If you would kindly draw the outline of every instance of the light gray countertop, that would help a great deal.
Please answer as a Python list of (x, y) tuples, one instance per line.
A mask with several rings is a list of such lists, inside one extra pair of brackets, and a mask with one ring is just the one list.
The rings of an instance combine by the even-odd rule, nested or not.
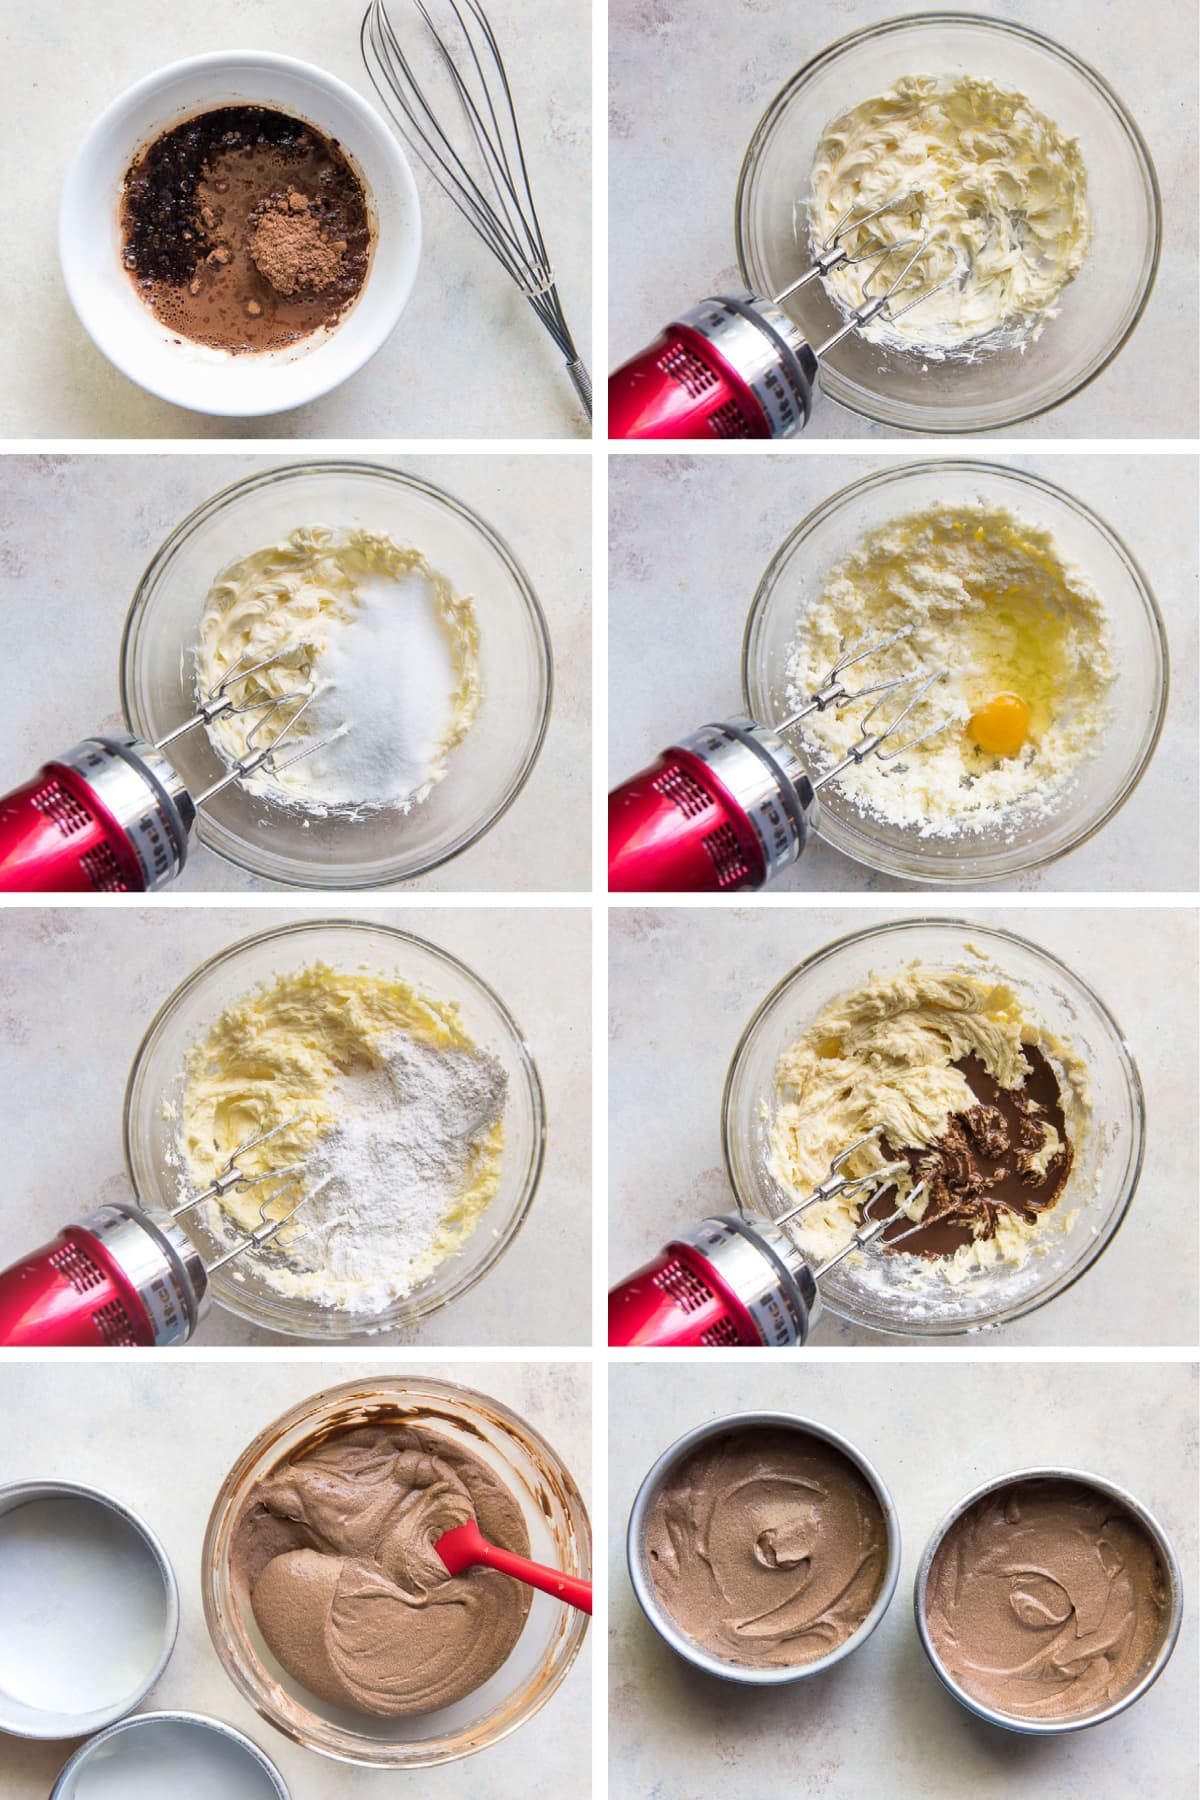
[[(634, 456), (610, 458), (609, 775), (614, 784), (648, 764), (666, 744), (706, 722), (741, 712), (742, 634), (756, 588), (778, 546), (810, 510), (853, 481), (892, 465), (890, 458), (841, 453), (817, 458), (764, 454), (749, 456)], [(1036, 892), (1194, 891), (1200, 883), (1197, 800), (1197, 475), (1195, 458), (1180, 456), (1005, 456), (1004, 462), (1049, 479), (1085, 501), (1122, 537), (1144, 569), (1165, 620), (1173, 669), (1168, 713), (1157, 750), (1132, 800), (1093, 839), (1057, 862), (1001, 885)], [(910, 885), (860, 865), (819, 840), (811, 843), (801, 861), (774, 883), (771, 891), (821, 892), (913, 891)]]
[[(97, 1486), (124, 1501), (160, 1536), (178, 1578), (181, 1601), (181, 1634), (168, 1668), (139, 1711), (173, 1709), (213, 1715), (245, 1733), (277, 1764), (295, 1800), (369, 1800), (403, 1791), (443, 1800), (556, 1800), (565, 1793), (587, 1795), (590, 1775), (590, 1632), (577, 1661), (544, 1709), (505, 1741), (471, 1757), (408, 1775), (344, 1766), (293, 1744), (252, 1711), (225, 1674), (205, 1628), (201, 1597), (201, 1548), (210, 1510), (229, 1468), (254, 1436), (288, 1408), (332, 1385), (386, 1374), (412, 1373), (467, 1385), (504, 1402), (547, 1438), (590, 1500), (591, 1372), (579, 1364), (406, 1364), (393, 1358), (385, 1365), (261, 1362), (239, 1365), (133, 1361), (0, 1367), (0, 1408), (8, 1424), (0, 1481), (61, 1480)], [(4, 1800), (43, 1800), (76, 1744), (35, 1743), (0, 1735)]]
[[(0, 1269), (52, 1238), (63, 1225), (104, 1203), (132, 1198), (122, 1152), (122, 1107), (127, 1076), (144, 1032), (160, 1006), (197, 964), (243, 937), (308, 916), (354, 917), (407, 929), (456, 955), (498, 993), (523, 1030), (545, 1087), (547, 1118), (547, 1158), (528, 1220), (499, 1263), (466, 1296), (416, 1327), (370, 1339), (373, 1344), (561, 1344), (590, 1342), (591, 1154), (590, 918), (586, 910), (384, 909), (342, 904), (303, 911), (268, 908), (9, 908), (0, 912), (0, 1119), (6, 1150), (5, 1204), (0, 1211)], [(295, 1344), (214, 1308), (194, 1341), (203, 1344)]]
[[(0, 469), (0, 620), (6, 643), (5, 703), (0, 728), (0, 793), (28, 779), (44, 760), (94, 732), (124, 728), (119, 708), (119, 654), (124, 620), (143, 570), (166, 536), (197, 506), (232, 482), (296, 459), (222, 454), (7, 457)], [(508, 813), (477, 844), (439, 869), (405, 885), (410, 890), (581, 890), (590, 885), (591, 627), (591, 467), (587, 455), (505, 457), (425, 454), (377, 460), (429, 480), (466, 502), (505, 538), (525, 568), (547, 616), (554, 652), (556, 692), (547, 738), (527, 784)], [(195, 841), (177, 889), (199, 891), (272, 891), (272, 883), (237, 869)]]
[[(892, 0), (658, 0), (610, 0), (609, 359), (612, 368), (649, 342), (664, 324), (707, 294), (741, 288), (734, 247), (734, 194), (745, 149), (766, 107), (795, 71), (842, 35), (920, 9)], [(1194, 326), (1197, 241), (1196, 183), (1197, 85), (1195, 0), (1153, 11), (1153, 54), (1131, 54), (1129, 9), (1085, 0), (964, 0), (958, 9), (1035, 27), (1066, 45), (1111, 81), (1143, 131), (1156, 166), (1164, 207), (1165, 241), (1154, 291), (1138, 328), (1112, 365), (1088, 388), (1048, 414), (1012, 430), (1022, 438), (1195, 437), (1198, 413), (1197, 343)], [(827, 402), (820, 404), (807, 439), (894, 438), (898, 433)]]
[[(358, 53), (363, 0), (210, 0), (202, 9), (181, 8), (167, 0), (42, 1), (34, 7), (5, 6), (0, 31), (4, 116), (12, 141), (24, 145), (23, 174), (0, 194), (0, 238), (22, 249), (0, 276), (0, 438), (356, 438), (583, 437), (589, 430), (558, 353), (514, 285), (410, 154), (422, 206), (424, 241), (416, 288), (394, 337), (359, 374), (324, 398), (288, 413), (247, 420), (210, 418), (161, 402), (126, 379), (93, 347), (68, 300), (59, 269), (56, 230), (60, 186), (76, 147), (96, 116), (133, 83), (175, 60), (220, 50), (249, 49), (281, 53), (322, 67), (383, 111)], [(489, 0), (489, 10), (512, 83), (539, 217), (559, 279), (563, 303), (585, 362), (591, 357), (591, 8), (588, 0)], [(391, 16), (403, 27), (409, 0), (396, 0)]]
[[(758, 1005), (790, 970), (830, 940), (899, 915), (858, 906), (838, 911), (829, 908), (671, 909), (614, 908), (610, 913), (609, 1056), (610, 1283), (645, 1263), (678, 1231), (706, 1216), (736, 1210), (720, 1147), (721, 1102), (726, 1073), (742, 1032)], [(1192, 909), (1005, 908), (941, 905), (922, 909), (929, 916), (960, 916), (1009, 929), (1058, 956), (1095, 990), (1117, 1019), (1138, 1065), (1147, 1097), (1146, 1160), (1129, 1216), (1102, 1256), (1072, 1289), (984, 1340), (997, 1345), (1195, 1345), (1200, 1333), (1195, 1273), (1197, 1254), (1195, 1073), (1198, 1059), (1196, 1006), (1197, 922)], [(882, 1337), (825, 1313), (814, 1331), (813, 1346), (912, 1344), (922, 1340)]]
[[(1196, 1793), (1197, 1561), (1196, 1371), (1187, 1365), (970, 1364), (809, 1367), (803, 1374), (760, 1358), (716, 1366), (710, 1356), (703, 1365), (615, 1366), (610, 1375), (610, 1528), (609, 1793), (612, 1800), (706, 1800), (780, 1791), (821, 1800), (1064, 1800), (1193, 1800)], [(903, 1559), (895, 1597), (880, 1626), (863, 1645), (829, 1673), (781, 1688), (759, 1690), (705, 1676), (668, 1650), (641, 1615), (625, 1570), (624, 1531), (636, 1489), (656, 1458), (687, 1429), (709, 1419), (752, 1408), (790, 1412), (834, 1428), (870, 1459), (893, 1494), (901, 1527)], [(1185, 1599), (1182, 1638), (1157, 1684), (1123, 1715), (1093, 1729), (1043, 1741), (979, 1722), (942, 1687), (919, 1646), (912, 1615), (912, 1583), (927, 1540), (948, 1511), (972, 1488), (995, 1475), (1036, 1466), (1074, 1466), (1122, 1484), (1161, 1521), (1181, 1561)]]

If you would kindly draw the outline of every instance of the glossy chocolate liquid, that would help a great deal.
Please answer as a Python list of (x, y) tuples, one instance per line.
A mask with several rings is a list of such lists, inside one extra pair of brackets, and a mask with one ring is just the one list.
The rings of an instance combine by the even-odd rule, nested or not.
[[(954, 1115), (944, 1136), (932, 1149), (894, 1149), (884, 1138), (880, 1150), (890, 1160), (907, 1160), (915, 1181), (927, 1180), (929, 1197), (921, 1229), (906, 1236), (895, 1251), (932, 1258), (951, 1256), (963, 1245), (995, 1234), (999, 1219), (1005, 1212), (1029, 1223), (1057, 1203), (1070, 1172), (1073, 1157), (1058, 1080), (1049, 1062), (1036, 1046), (1023, 1047), (1031, 1072), (1022, 1088), (1010, 1091), (999, 1086), (974, 1055), (955, 1063), (979, 1103), (966, 1113)], [(1062, 1147), (1040, 1172), (1030, 1166), (1044, 1144), (1046, 1123), (1053, 1126)], [(882, 1235), (882, 1246), (912, 1230), (910, 1221), (900, 1220)]]
[[(234, 353), (274, 351), (336, 324), (359, 295), (368, 273), (372, 244), (370, 216), (362, 182), (337, 143), (303, 121), (269, 108), (236, 105), (202, 113), (165, 132), (140, 152), (125, 176), (121, 215), (124, 264), (139, 293), (156, 317), (179, 337)], [(333, 272), (326, 285), (283, 292), (259, 269), (252, 254), (257, 223), (266, 207), (285, 208), (290, 205), (323, 240)]]

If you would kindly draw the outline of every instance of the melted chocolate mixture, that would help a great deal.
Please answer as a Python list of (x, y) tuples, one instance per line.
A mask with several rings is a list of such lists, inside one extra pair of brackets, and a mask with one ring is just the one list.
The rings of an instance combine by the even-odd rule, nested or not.
[(203, 113), (160, 135), (140, 153), (126, 174), (121, 212), (124, 264), (142, 298), (163, 324), (181, 337), (231, 352), (276, 350), (336, 323), (362, 290), (371, 257), (371, 229), (364, 187), (338, 144), (305, 122), (278, 111), (254, 106), (230, 106)]
[[(974, 1055), (956, 1063), (978, 1101), (969, 1111), (953, 1116), (943, 1137), (933, 1149), (895, 1149), (883, 1138), (880, 1148), (888, 1160), (906, 1160), (916, 1182), (925, 1179), (929, 1198), (920, 1229), (914, 1232), (909, 1221), (902, 1220), (883, 1234), (882, 1247), (910, 1231), (896, 1251), (932, 1258), (948, 1256), (980, 1237), (994, 1237), (1001, 1214), (1008, 1213), (1030, 1223), (1056, 1203), (1070, 1174), (1073, 1152), (1067, 1134), (1060, 1088), (1051, 1064), (1035, 1046), (1024, 1046), (1031, 1072), (1022, 1088), (1008, 1091), (996, 1083)], [(1041, 1173), (1031, 1167), (1044, 1143), (1046, 1123), (1054, 1126), (1062, 1146)]]

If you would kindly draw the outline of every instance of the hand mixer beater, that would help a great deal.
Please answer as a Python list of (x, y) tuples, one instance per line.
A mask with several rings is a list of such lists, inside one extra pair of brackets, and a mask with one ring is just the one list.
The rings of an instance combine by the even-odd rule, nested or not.
[[(347, 724), (317, 741), (306, 741), (282, 762), (277, 755), (321, 689), (301, 686), (283, 696), (261, 696), (243, 687), (264, 670), (297, 655), (294, 645), (247, 667), (244, 655), (200, 698), (195, 713), (153, 745), (128, 734), (89, 738), (45, 764), (31, 781), (0, 799), (0, 892), (152, 892), (177, 879), (185, 866), (190, 833), (201, 808), (234, 782), (265, 768), (277, 773), (332, 743), (349, 728)], [(192, 793), (163, 750), (200, 725), (208, 726), (224, 715), (261, 713), (246, 738), (247, 753), (233, 761), (228, 773), (198, 794)]]
[[(882, 316), (894, 322), (933, 296), (946, 282), (925, 286), (901, 305), (893, 303), (919, 285), (919, 265), (934, 236), (930, 234), (883, 245), (868, 230), (873, 220), (912, 201), (913, 195), (903, 193), (864, 213), (846, 212), (814, 251), (809, 269), (769, 300), (745, 291), (708, 298), (680, 316), (609, 378), (609, 436), (622, 439), (782, 439), (798, 435), (809, 422), (820, 359), (844, 339)], [(811, 345), (781, 304), (809, 283), (842, 266), (867, 268), (860, 282), (861, 305), (850, 310), (846, 322), (819, 345)]]
[[(906, 626), (889, 636), (846, 652), (803, 706), (775, 726), (766, 727), (744, 717), (705, 726), (666, 749), (655, 762), (614, 790), (609, 796), (609, 889), (614, 892), (710, 892), (760, 888), (799, 858), (819, 821), (818, 791), (850, 767), (872, 757), (893, 761), (955, 722), (952, 713), (898, 745), (891, 741), (947, 670), (901, 676), (852, 689), (842, 679), (848, 671), (910, 635)], [(869, 698), (873, 702), (860, 721), (860, 736), (839, 763), (813, 779), (782, 735), (811, 714)], [(880, 715), (894, 694), (906, 702), (885, 724)]]
[[(272, 1217), (271, 1208), (289, 1197), (303, 1178), (304, 1162), (279, 1165), (260, 1172), (242, 1171), (240, 1159), (299, 1122), (299, 1115), (238, 1145), (207, 1189), (184, 1200), (169, 1213), (152, 1213), (133, 1203), (111, 1203), (70, 1224), (52, 1240), (0, 1274), (0, 1347), (154, 1347), (188, 1342), (210, 1307), (210, 1277), (238, 1257), (261, 1250), (278, 1236), (325, 1184), (309, 1188), (281, 1215)], [(204, 1203), (246, 1189), (265, 1190), (259, 1209), (260, 1224), (217, 1258), (207, 1263), (178, 1220)]]
[[(831, 1162), (828, 1175), (805, 1199), (773, 1220), (748, 1220), (737, 1214), (711, 1216), (670, 1242), (658, 1256), (611, 1289), (609, 1297), (609, 1345), (615, 1347), (804, 1346), (821, 1312), (820, 1279), (854, 1252), (869, 1249), (891, 1227), (911, 1216), (907, 1208), (925, 1192), (923, 1182), (910, 1189), (903, 1204), (882, 1218), (871, 1210), (909, 1171), (907, 1162), (891, 1162), (858, 1177), (844, 1172), (855, 1153), (878, 1136), (874, 1130), (847, 1147)], [(807, 1211), (838, 1197), (861, 1197), (860, 1223), (844, 1246), (821, 1264), (811, 1263), (784, 1228)], [(922, 1227), (916, 1223), (887, 1241), (896, 1245)]]

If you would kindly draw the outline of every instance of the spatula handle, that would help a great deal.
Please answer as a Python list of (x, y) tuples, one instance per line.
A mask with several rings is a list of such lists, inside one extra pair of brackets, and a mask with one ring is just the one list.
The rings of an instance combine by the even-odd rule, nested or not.
[(592, 1583), (569, 1575), (560, 1570), (543, 1565), (485, 1541), (479, 1560), (487, 1566), (514, 1577), (589, 1614), (592, 1612)]

